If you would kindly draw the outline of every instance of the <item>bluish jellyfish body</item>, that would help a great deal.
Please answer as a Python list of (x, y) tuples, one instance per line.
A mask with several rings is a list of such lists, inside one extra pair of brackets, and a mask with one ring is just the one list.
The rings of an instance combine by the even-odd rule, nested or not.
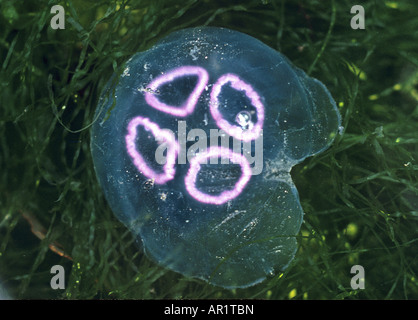
[(215, 285), (227, 288), (247, 287), (263, 281), (267, 277), (286, 268), (294, 257), (297, 246), (296, 238), (304, 217), (297, 191), (289, 173), (293, 165), (329, 147), (340, 125), (340, 117), (334, 101), (325, 86), (295, 67), (281, 54), (250, 36), (229, 29), (205, 27), (178, 31), (165, 38), (147, 51), (135, 54), (125, 65), (121, 73), (113, 77), (103, 92), (96, 113), (97, 119), (93, 126), (91, 146), (96, 173), (107, 200), (116, 216), (136, 235), (146, 254), (159, 264), (189, 277), (201, 278)]

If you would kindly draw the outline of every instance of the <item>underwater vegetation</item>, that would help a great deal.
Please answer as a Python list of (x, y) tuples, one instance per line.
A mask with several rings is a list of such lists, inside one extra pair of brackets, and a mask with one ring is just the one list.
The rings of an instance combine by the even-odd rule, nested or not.
[[(13, 298), (121, 299), (208, 298), (308, 299), (418, 299), (417, 257), (418, 197), (417, 168), (418, 74), (417, 1), (374, 1), (363, 3), (366, 29), (352, 29), (351, 1), (256, 0), (252, 1), (100, 1), (72, 0), (62, 3), (65, 13), (65, 29), (53, 29), (50, 1), (0, 2), (0, 274), (1, 284)], [(120, 215), (97, 178), (91, 148), (95, 126), (112, 122), (118, 106), (129, 106), (133, 93), (119, 96), (110, 112), (96, 114), (97, 105), (107, 106), (100, 97), (105, 88), (118, 88), (115, 79), (127, 84), (136, 75), (132, 70), (141, 66), (129, 65), (143, 53), (152, 54), (167, 36), (195, 27), (225, 28), (250, 37), (284, 59), (281, 68), (286, 66), (295, 79), (312, 78), (319, 79), (331, 94), (341, 116), (341, 126), (317, 132), (337, 133), (321, 145), (308, 129), (314, 110), (304, 111), (302, 102), (295, 115), (285, 108), (277, 120), (280, 103), (268, 103), (278, 97), (271, 88), (283, 88), (285, 78), (275, 80), (281, 85), (259, 86), (265, 81), (271, 82), (268, 71), (261, 76), (253, 66), (269, 63), (262, 54), (248, 53), (253, 65), (239, 69), (232, 58), (220, 71), (200, 54), (222, 52), (219, 47), (211, 51), (203, 45), (190, 48), (186, 67), (186, 59), (173, 63), (161, 50), (159, 64), (150, 64), (146, 76), (152, 75), (152, 79), (137, 79), (144, 87), (136, 93), (143, 108), (130, 112), (121, 122), (112, 139), (121, 143), (116, 157), (130, 173), (120, 172), (111, 176), (143, 182), (140, 220), (133, 220), (134, 210), (126, 210), (127, 216)], [(166, 216), (176, 207), (202, 213), (205, 207), (217, 221), (199, 220), (205, 214), (184, 216), (185, 210), (175, 211), (174, 219), (157, 227), (172, 227), (192, 241), (182, 245), (201, 246), (199, 230), (207, 223), (207, 230), (229, 217), (222, 236), (213, 236), (215, 247), (205, 246), (206, 253), (220, 246), (234, 227), (240, 231), (258, 216), (254, 213), (221, 216), (229, 202), (237, 210), (255, 208), (273, 223), (260, 219), (252, 231), (258, 251), (245, 252), (256, 260), (275, 247), (268, 240), (279, 243), (281, 232), (292, 233), (289, 249), (280, 262), (270, 258), (253, 274), (236, 279), (227, 274), (228, 261), (239, 260), (237, 243), (232, 243), (227, 254), (202, 262), (197, 272), (190, 263), (180, 267), (182, 256), (160, 251), (150, 223)], [(210, 152), (201, 154), (204, 139), (187, 141), (187, 135), (207, 136), (206, 146), (211, 148), (211, 130), (232, 132), (228, 152), (220, 144)], [(65, 271), (65, 289), (51, 289), (51, 268), (61, 264)], [(353, 289), (351, 268), (358, 264), (365, 269), (365, 289)], [(277, 226), (281, 212), (293, 212), (292, 224)], [(230, 112), (221, 108), (225, 101), (243, 101), (248, 108), (238, 109), (241, 103), (233, 104)], [(210, 277), (214, 265), (225, 268), (218, 278)], [(296, 104), (288, 95), (308, 85), (280, 92)], [(213, 285), (195, 277), (222, 283), (235, 289)], [(183, 195), (182, 206), (173, 198), (171, 192)], [(266, 226), (266, 239), (256, 227)], [(257, 148), (263, 148), (263, 159), (257, 158)], [(153, 163), (151, 159), (166, 159), (168, 154), (170, 161)], [(153, 134), (166, 138), (159, 145)], [(249, 151), (245, 159), (234, 154)], [(209, 162), (217, 160), (226, 171)], [(237, 288), (253, 282), (260, 282), (247, 288)], [(269, 195), (274, 203), (264, 206)], [(276, 200), (286, 192), (285, 202)], [(117, 160), (109, 159), (106, 164), (110, 166)], [(127, 152), (126, 137), (132, 148)], [(137, 246), (141, 241), (146, 254)], [(263, 140), (255, 138), (263, 132)]]

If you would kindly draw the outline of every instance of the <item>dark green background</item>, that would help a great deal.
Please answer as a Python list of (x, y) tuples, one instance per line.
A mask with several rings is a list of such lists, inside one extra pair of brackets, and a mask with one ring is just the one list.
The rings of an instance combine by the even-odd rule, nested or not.
[[(418, 163), (418, 4), (415, 0), (393, 1), (305, 1), (301, 0), (215, 1), (86, 1), (2, 1), (0, 5), (0, 280), (14, 298), (126, 299), (201, 298), (315, 299), (418, 299), (418, 186), (417, 179)], [(305, 161), (292, 169), (292, 176), (299, 191), (305, 217), (298, 239), (299, 247), (295, 260), (286, 271), (248, 289), (225, 290), (167, 271), (145, 258), (137, 248), (131, 235), (114, 217), (103, 197), (94, 174), (89, 147), (89, 132), (100, 90), (112, 73), (136, 52), (145, 50), (162, 37), (177, 29), (199, 25), (221, 26), (247, 33), (283, 53), (296, 65), (326, 84), (338, 104), (343, 120), (344, 132), (326, 152)], [(66, 272), (66, 290), (50, 289), (50, 268), (57, 263), (63, 265)], [(352, 30), (350, 8), (356, 4), (364, 5), (366, 30)], [(65, 8), (65, 30), (53, 30), (50, 26), (51, 8), (56, 3)], [(356, 264), (363, 265), (365, 274), (365, 290), (352, 290), (350, 268)], [(46, 238), (40, 240), (31, 231), (26, 215), (34, 216), (45, 229)], [(56, 240), (73, 260), (58, 256), (47, 247)]]

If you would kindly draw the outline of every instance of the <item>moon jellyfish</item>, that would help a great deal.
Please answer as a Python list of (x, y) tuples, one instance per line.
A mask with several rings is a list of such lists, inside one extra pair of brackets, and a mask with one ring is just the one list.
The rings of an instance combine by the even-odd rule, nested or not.
[(285, 269), (295, 256), (297, 245), (296, 237), (302, 224), (303, 212), (296, 188), (290, 176), (292, 167), (310, 156), (320, 153), (330, 146), (340, 126), (340, 116), (333, 99), (324, 85), (294, 66), (286, 57), (254, 38), (242, 33), (221, 28), (203, 27), (183, 30), (171, 34), (146, 51), (137, 53), (126, 62), (120, 72), (110, 79), (100, 98), (92, 131), (91, 148), (97, 177), (109, 204), (114, 213), (132, 232), (148, 257), (163, 266), (189, 277), (200, 278), (212, 284), (226, 288), (239, 288), (251, 286)]

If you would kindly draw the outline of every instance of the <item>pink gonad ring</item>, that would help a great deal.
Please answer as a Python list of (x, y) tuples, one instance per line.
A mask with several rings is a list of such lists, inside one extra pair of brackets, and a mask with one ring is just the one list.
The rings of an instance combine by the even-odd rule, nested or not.
[[(185, 117), (193, 112), (199, 98), (206, 86), (209, 78), (207, 71), (201, 67), (193, 66), (183, 66), (172, 70), (154, 79), (147, 87), (147, 91), (145, 94), (145, 100), (150, 106), (158, 110), (174, 116)], [(198, 76), (198, 83), (184, 104), (180, 106), (172, 106), (164, 103), (159, 100), (156, 93), (161, 85), (171, 82), (178, 78), (193, 75)]]
[[(126, 144), (128, 153), (132, 159), (135, 166), (142, 174), (148, 178), (153, 179), (156, 184), (163, 184), (174, 178), (175, 172), (175, 164), (179, 149), (179, 145), (171, 131), (162, 129), (155, 123), (146, 118), (139, 116), (137, 116), (130, 121), (128, 125), (128, 133), (125, 137)], [(136, 128), (140, 125), (144, 126), (145, 130), (150, 131), (158, 142), (168, 144), (167, 155), (167, 160), (163, 168), (163, 173), (158, 173), (149, 167), (144, 159), (138, 151), (136, 147), (136, 142), (138, 133)]]
[[(222, 147), (211, 147), (204, 152), (200, 153), (190, 160), (190, 167), (185, 179), (185, 186), (190, 195), (195, 199), (203, 203), (219, 205), (226, 203), (226, 202), (235, 198), (242, 192), (250, 179), (252, 173), (251, 168), (245, 156), (234, 152), (230, 149)], [(214, 157), (228, 158), (232, 163), (240, 165), (242, 173), (239, 179), (232, 190), (227, 190), (222, 192), (218, 195), (212, 195), (201, 192), (197, 189), (196, 184), (197, 175), (201, 169), (201, 164), (210, 158), (216, 158)]]
[[(218, 126), (231, 136), (235, 137), (237, 139), (242, 140), (247, 142), (258, 138), (263, 127), (264, 117), (264, 107), (258, 94), (252, 87), (252, 86), (242, 80), (235, 74), (228, 73), (220, 77), (214, 85), (211, 92), (210, 105), (210, 111)], [(219, 94), (221, 93), (222, 87), (229, 83), (232, 88), (239, 91), (244, 91), (246, 95), (250, 100), (252, 104), (256, 109), (257, 113), (257, 122), (249, 130), (245, 130), (240, 126), (230, 124), (226, 119), (224, 119), (219, 109)]]

